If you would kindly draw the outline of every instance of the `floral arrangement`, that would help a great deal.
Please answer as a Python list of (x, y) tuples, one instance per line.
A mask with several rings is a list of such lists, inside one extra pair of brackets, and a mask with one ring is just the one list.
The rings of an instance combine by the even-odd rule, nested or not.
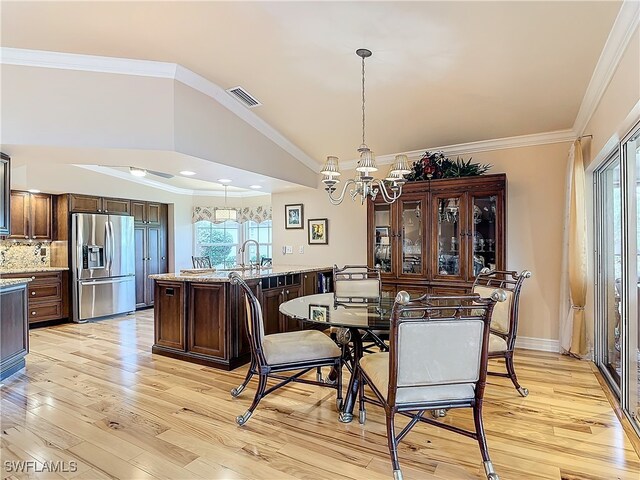
[(481, 175), (487, 172), (493, 165), (486, 164), (471, 163), (471, 157), (466, 162), (459, 157), (454, 161), (450, 159), (442, 152), (431, 152), (427, 151), (420, 160), (414, 162), (411, 173), (406, 176), (408, 181), (416, 181), (436, 179), (475, 176)]

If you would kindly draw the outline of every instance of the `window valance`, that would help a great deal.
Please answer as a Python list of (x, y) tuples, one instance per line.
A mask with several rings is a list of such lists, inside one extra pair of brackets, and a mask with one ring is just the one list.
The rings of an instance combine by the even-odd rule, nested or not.
[(223, 223), (226, 219), (220, 219), (221, 215), (216, 215), (216, 210), (235, 210), (237, 213), (237, 223), (243, 223), (250, 221), (260, 223), (265, 221), (272, 220), (272, 209), (271, 205), (258, 205), (260, 206), (244, 207), (215, 207), (197, 206), (193, 208), (192, 221), (194, 223), (201, 221), (208, 221), (214, 223)]

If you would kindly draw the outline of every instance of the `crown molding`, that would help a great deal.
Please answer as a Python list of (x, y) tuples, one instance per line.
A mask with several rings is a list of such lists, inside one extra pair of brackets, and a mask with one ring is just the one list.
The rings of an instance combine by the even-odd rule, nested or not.
[(178, 64), (165, 62), (66, 53), (1, 47), (0, 52), (0, 64), (105, 73), (173, 79), (186, 85), (212, 98), (258, 131), (296, 159), (312, 170), (316, 172), (319, 168), (318, 163), (274, 128), (261, 118), (234, 99), (221, 87), (198, 74)]
[[(74, 166), (127, 181), (143, 185), (175, 194), (190, 196), (198, 196), (225, 197), (224, 191), (196, 190), (173, 186), (154, 180), (144, 177), (136, 177), (128, 173), (117, 170), (107, 167), (95, 165), (73, 164)], [(255, 197), (267, 194), (250, 191), (242, 192), (229, 192), (226, 196), (231, 197), (240, 198)]]
[(622, 4), (592, 75), (574, 123), (573, 129), (579, 137), (583, 135), (585, 130), (606, 90), (633, 35), (640, 24), (640, 2), (636, 0), (625, 0)]
[[(496, 150), (541, 145), (574, 141), (577, 137), (576, 133), (570, 129), (534, 134), (532, 134), (471, 142), (444, 146), (427, 148), (406, 152), (401, 152), (398, 154), (405, 154), (411, 162), (417, 161), (424, 155), (425, 151), (441, 151), (447, 156), (463, 155)], [(383, 165), (391, 164), (397, 154), (389, 154), (376, 157), (376, 164)], [(341, 168), (350, 170), (356, 167), (358, 160), (354, 159), (345, 162), (341, 162)]]

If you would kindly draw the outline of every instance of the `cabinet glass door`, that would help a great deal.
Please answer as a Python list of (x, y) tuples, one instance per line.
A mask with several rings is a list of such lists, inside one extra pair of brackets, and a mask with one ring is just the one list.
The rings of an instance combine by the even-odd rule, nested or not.
[(380, 268), (381, 273), (392, 273), (392, 267), (392, 238), (391, 211), (391, 205), (385, 204), (374, 204), (374, 232), (375, 238), (373, 243), (374, 253), (373, 251), (374, 266)]
[(409, 199), (400, 201), (400, 240), (402, 275), (415, 275), (424, 276), (424, 271), (423, 253), (424, 251), (424, 212), (425, 202), (421, 199)]
[(432, 268), (434, 278), (448, 278), (453, 277), (464, 278), (464, 266), (461, 261), (465, 246), (462, 241), (462, 226), (464, 225), (463, 206), (464, 195), (442, 197), (435, 196), (433, 207), (434, 211), (432, 217), (437, 226), (433, 244), (436, 252), (435, 263)]
[(484, 267), (495, 269), (497, 264), (497, 259), (496, 246), (498, 245), (497, 238), (496, 220), (498, 209), (497, 195), (472, 196), (471, 228), (472, 234), (472, 257), (470, 265), (472, 265), (471, 276), (476, 277)]

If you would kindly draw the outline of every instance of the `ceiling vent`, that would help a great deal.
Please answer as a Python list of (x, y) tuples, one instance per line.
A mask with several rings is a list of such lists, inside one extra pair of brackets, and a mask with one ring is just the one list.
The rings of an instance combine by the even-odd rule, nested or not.
[(235, 98), (248, 108), (253, 108), (262, 105), (261, 103), (240, 86), (238, 86), (226, 90), (229, 94)]

